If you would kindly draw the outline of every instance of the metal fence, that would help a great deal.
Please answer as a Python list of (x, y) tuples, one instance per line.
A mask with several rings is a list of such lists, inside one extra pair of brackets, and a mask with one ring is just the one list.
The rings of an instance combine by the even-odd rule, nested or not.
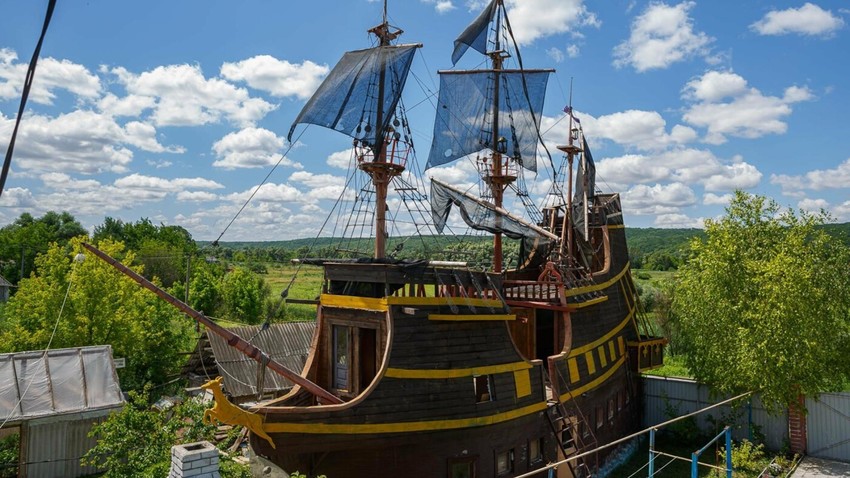
[[(726, 425), (732, 426), (734, 439), (738, 440), (745, 439), (763, 441), (768, 449), (779, 450), (787, 443), (788, 437), (787, 412), (771, 413), (764, 408), (758, 397), (754, 396), (750, 400), (743, 399), (736, 403), (720, 407), (694, 417), (694, 423), (704, 434), (714, 436)], [(719, 402), (729, 397), (714, 393), (709, 387), (690, 380), (649, 376), (642, 376), (644, 403), (643, 425), (648, 427)]]
[(821, 458), (850, 462), (850, 393), (823, 393), (816, 399), (806, 398), (807, 417), (807, 449), (809, 455)]

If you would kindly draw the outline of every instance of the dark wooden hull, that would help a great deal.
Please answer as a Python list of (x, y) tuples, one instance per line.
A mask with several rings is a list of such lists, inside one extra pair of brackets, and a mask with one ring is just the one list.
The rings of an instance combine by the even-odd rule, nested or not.
[[(559, 459), (559, 446), (551, 427), (561, 430), (566, 422), (549, 422), (553, 398), (560, 399), (587, 448), (607, 443), (636, 430), (639, 423), (640, 411), (629, 366), (627, 342), (636, 338), (634, 319), (636, 304), (628, 272), (628, 256), (622, 223), (615, 220), (605, 225), (609, 256), (591, 285), (568, 289), (561, 303), (504, 308), (500, 278), (466, 271), (443, 272), (411, 266), (388, 266), (384, 264), (326, 265), (327, 294), (322, 295), (313, 350), (304, 374), (349, 401), (341, 405), (316, 405), (314, 398), (298, 387), (286, 397), (257, 408), (276, 448), (252, 433), (251, 448), (286, 470), (335, 478), (389, 476), (425, 477), (451, 476), (450, 468), (470, 466), (474, 476), (514, 476)], [(341, 345), (333, 337), (345, 333), (345, 361), (339, 359)], [(540, 347), (534, 340), (525, 343), (530, 334), (551, 344)], [(344, 376), (334, 367), (343, 362)], [(604, 453), (590, 461), (604, 460)], [(345, 295), (355, 289), (358, 295)]]

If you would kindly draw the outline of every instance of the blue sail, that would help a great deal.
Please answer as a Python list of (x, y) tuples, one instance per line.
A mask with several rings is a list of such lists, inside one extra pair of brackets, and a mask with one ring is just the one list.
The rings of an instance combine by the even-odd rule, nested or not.
[[(376, 144), (377, 131), (384, 131), (392, 119), (406, 81), (414, 54), (419, 45), (399, 45), (397, 46), (382, 46), (369, 49), (347, 52), (333, 69), (301, 111), (291, 127), (287, 138), (291, 141), (295, 127), (299, 124), (314, 124), (335, 130), (371, 145)], [(377, 125), (379, 106), (378, 91), (379, 79), (382, 73), (385, 75), (385, 86), (381, 106), (381, 125)]]
[(470, 47), (486, 55), (487, 51), (487, 45), (488, 27), (497, 12), (499, 5), (498, 0), (492, 0), (490, 3), (481, 13), (461, 34), (454, 42), (454, 50), (452, 56), (452, 64), (455, 65), (467, 50)]
[(528, 170), (536, 171), (536, 159), (540, 119), (550, 70), (503, 70), (496, 72), (492, 70), (450, 71), (440, 72), (441, 78), (440, 91), (431, 147), (426, 169), (451, 162), (459, 158), (487, 149), (497, 149), (492, 143), (492, 132), (493, 84), (494, 76), (498, 74), (500, 84), (499, 113), (500, 117), (498, 137), (505, 139), (503, 154), (508, 155)]

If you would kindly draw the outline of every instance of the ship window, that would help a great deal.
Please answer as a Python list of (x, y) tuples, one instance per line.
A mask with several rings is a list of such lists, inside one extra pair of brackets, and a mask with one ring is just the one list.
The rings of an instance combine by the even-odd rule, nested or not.
[(608, 403), (608, 418), (609, 420), (613, 420), (615, 412), (614, 407), (615, 406), (613, 397), (611, 398)]
[(623, 407), (624, 393), (622, 390), (618, 392), (617, 397), (617, 410), (620, 411)]
[(598, 429), (602, 427), (604, 423), (604, 416), (605, 414), (604, 407), (596, 407), (596, 428)]
[(497, 475), (502, 475), (512, 473), (514, 470), (514, 451), (511, 449), (496, 454), (496, 471)]
[(494, 392), (492, 384), (492, 375), (479, 375), (473, 377), (473, 381), (476, 400), (477, 403), (487, 402), (495, 400)]
[(476, 457), (463, 457), (461, 458), (448, 458), (448, 478), (476, 478)]
[(624, 394), (625, 396), (625, 403), (627, 406), (630, 402), (630, 394), (628, 389), (627, 388)]
[(534, 464), (543, 460), (543, 439), (541, 438), (529, 441), (528, 453), (529, 461), (529, 465)]
[(332, 366), (333, 384), (334, 389), (349, 391), (350, 353), (350, 326), (333, 325), (333, 362)]

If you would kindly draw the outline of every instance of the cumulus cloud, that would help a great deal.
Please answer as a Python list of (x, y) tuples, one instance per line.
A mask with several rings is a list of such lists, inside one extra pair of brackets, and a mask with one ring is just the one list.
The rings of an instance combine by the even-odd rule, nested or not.
[(829, 210), (829, 202), (823, 199), (814, 199), (806, 198), (799, 201), (797, 207), (800, 209), (816, 213), (822, 210)]
[(831, 169), (823, 169), (813, 170), (801, 175), (791, 175), (775, 174), (771, 176), (770, 183), (780, 185), (784, 194), (793, 195), (798, 192), (805, 190), (846, 189), (850, 188), (850, 159), (847, 159), (836, 167)]
[(217, 158), (212, 166), (230, 170), (240, 168), (256, 168), (274, 165), (280, 160), (282, 165), (298, 168), (303, 167), (298, 163), (294, 162), (287, 158), (281, 159), (282, 151), (286, 143), (283, 138), (264, 128), (250, 127), (228, 134), (213, 144), (212, 148)]
[(735, 73), (710, 71), (700, 77), (688, 82), (683, 91), (683, 98), (695, 101), (686, 111), (682, 118), (689, 124), (707, 129), (705, 141), (712, 144), (723, 144), (728, 136), (748, 138), (756, 138), (769, 134), (784, 134), (788, 125), (782, 120), (792, 113), (791, 104), (812, 99), (813, 95), (808, 88), (795, 86), (787, 87), (782, 97), (765, 95), (755, 88), (748, 86), (746, 80)]
[(217, 182), (203, 178), (198, 177), (194, 178), (177, 178), (169, 179), (143, 175), (135, 173), (118, 179), (113, 183), (116, 187), (124, 189), (156, 191), (158, 192), (173, 193), (179, 192), (188, 189), (222, 189), (224, 186)]
[(295, 64), (267, 55), (260, 55), (233, 63), (224, 63), (221, 68), (221, 76), (232, 81), (243, 81), (253, 88), (267, 92), (278, 97), (296, 97), (300, 99), (307, 99), (318, 87), (323, 79), (329, 73), (329, 67), (325, 65), (319, 65), (308, 60), (299, 64)]
[(703, 197), (703, 205), (722, 205), (724, 206), (730, 204), (734, 196), (730, 193), (719, 195), (712, 193), (706, 193)]
[(600, 27), (601, 23), (594, 13), (588, 10), (583, 0), (508, 0), (506, 3), (508, 7), (508, 13), (517, 42), (521, 45), (527, 45), (540, 38), (570, 32), (576, 32), (583, 27)]
[(666, 132), (666, 122), (660, 114), (654, 111), (629, 110), (606, 115), (602, 115), (597, 118), (579, 113), (577, 115), (581, 121), (584, 129), (592, 139), (608, 139), (623, 146), (636, 148), (642, 150), (659, 150), (664, 149), (672, 145), (688, 143), (696, 139), (697, 135), (693, 129), (682, 125), (675, 125), (670, 133)]
[(325, 162), (330, 166), (337, 168), (346, 170), (350, 167), (352, 160), (354, 154), (353, 149), (349, 148), (349, 149), (332, 153), (328, 157)]
[(674, 6), (659, 2), (651, 2), (643, 12), (632, 22), (630, 38), (614, 48), (615, 67), (633, 66), (638, 73), (654, 69), (664, 69), (677, 62), (696, 56), (707, 57), (710, 53), (709, 45), (714, 39), (702, 32), (695, 31), (690, 11), (697, 4), (692, 1), (686, 1)]
[(345, 186), (346, 178), (327, 174), (316, 174), (304, 171), (299, 171), (292, 174), (289, 179), (290, 182), (303, 185), (307, 187), (306, 198), (312, 200), (319, 200), (324, 199), (333, 200), (337, 200), (343, 192)]
[[(51, 105), (56, 97), (55, 90), (62, 89), (84, 99), (93, 99), (99, 96), (102, 88), (99, 78), (85, 67), (66, 60), (58, 60), (48, 57), (40, 60), (29, 98), (34, 103)], [(4, 47), (0, 52), (0, 99), (15, 99), (20, 98), (28, 67), (27, 63), (17, 62), (17, 52)]]
[(665, 228), (704, 228), (704, 218), (692, 218), (684, 214), (676, 213), (671, 213), (669, 214), (661, 214), (656, 217), (654, 224), (656, 227)]
[(666, 181), (689, 184), (700, 184), (708, 191), (731, 191), (737, 189), (748, 189), (757, 186), (763, 175), (755, 166), (743, 161), (739, 156), (729, 161), (720, 160), (711, 151), (691, 149), (675, 149), (652, 155), (628, 155), (603, 159), (597, 162), (597, 175), (616, 189), (624, 189), (630, 184), (641, 184)]
[(839, 16), (812, 3), (805, 3), (802, 7), (783, 10), (773, 10), (769, 12), (761, 19), (750, 25), (750, 29), (762, 35), (777, 35), (794, 34), (814, 36), (829, 36), (844, 26), (844, 20)]
[(686, 185), (681, 183), (672, 183), (667, 185), (657, 184), (652, 186), (642, 185), (637, 185), (631, 188), (623, 194), (623, 206), (632, 214), (641, 215), (678, 213), (681, 208), (694, 205), (698, 202), (694, 191)]
[[(252, 98), (246, 89), (237, 87), (219, 78), (205, 78), (200, 66), (184, 64), (161, 66), (137, 75), (121, 67), (108, 70), (115, 75), (130, 95), (155, 99), (151, 116), (154, 126), (195, 126), (220, 122), (223, 119), (242, 126), (250, 126), (277, 107), (259, 98)], [(143, 98), (133, 100), (144, 102)]]
[(451, 0), (420, 0), (424, 3), (434, 5), (435, 10), (440, 14), (444, 14), (450, 11), (455, 9), (456, 7)]

